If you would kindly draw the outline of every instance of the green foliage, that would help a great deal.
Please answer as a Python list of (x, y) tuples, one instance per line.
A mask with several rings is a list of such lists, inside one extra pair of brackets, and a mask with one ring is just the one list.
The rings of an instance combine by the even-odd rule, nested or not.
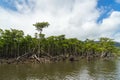
[[(114, 45), (114, 41), (112, 39), (106, 38), (100, 38), (100, 40), (96, 42), (96, 41), (88, 39), (84, 40), (86, 41), (81, 41), (75, 38), (71, 38), (67, 39), (66, 40), (65, 35), (53, 36), (52, 36), (45, 38), (45, 34), (39, 34), (40, 38), (39, 40), (36, 32), (35, 37), (28, 35), (25, 36), (23, 31), (21, 30), (12, 29), (8, 30), (4, 30), (0, 29), (0, 57), (3, 58), (13, 58), (17, 57), (26, 53), (32, 52), (33, 49), (35, 49), (34, 53), (38, 54), (39, 46), (40, 48), (41, 53), (40, 57), (43, 56), (76, 56), (82, 56), (86, 57), (91, 56), (96, 57), (94, 56), (100, 57), (101, 55), (104, 56), (108, 56), (113, 55), (119, 51), (120, 53), (120, 49), (115, 47)], [(44, 26), (48, 26), (48, 23), (36, 23), (35, 26), (40, 26), (42, 27), (38, 28), (39, 30), (43, 28), (43, 24)], [(40, 40), (40, 44), (39, 42)]]
[(49, 26), (49, 23), (47, 22), (38, 22), (35, 24), (32, 25), (35, 26), (38, 31), (42, 31), (42, 29)]

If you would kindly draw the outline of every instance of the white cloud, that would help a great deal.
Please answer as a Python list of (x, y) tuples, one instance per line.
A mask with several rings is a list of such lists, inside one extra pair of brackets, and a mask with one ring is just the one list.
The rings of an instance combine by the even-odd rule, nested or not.
[(104, 21), (100, 24), (96, 23), (97, 20), (101, 13), (100, 13), (98, 9), (96, 9), (97, 1), (97, 0), (58, 0), (60, 1), (56, 0), (31, 0), (29, 1), (31, 2), (27, 3), (23, 0), (22, 1), (22, 3), (21, 3), (16, 0), (15, 1), (14, 3), (18, 11), (19, 12), (15, 12), (8, 10), (6, 10), (2, 8), (0, 8), (0, 16), (1, 14), (0, 23), (0, 28), (7, 29), (11, 28), (22, 29), (27, 34), (35, 35), (33, 34), (37, 31), (35, 31), (35, 27), (31, 25), (37, 22), (46, 21), (47, 21), (51, 24), (50, 25), (49, 27), (44, 29), (43, 32), (44, 33), (48, 36), (53, 35), (57, 35), (64, 34), (68, 37), (76, 37), (83, 40), (87, 38), (95, 39), (101, 37), (108, 37), (113, 38), (117, 41), (120, 40), (120, 39), (118, 36), (120, 33), (115, 31), (117, 31), (120, 30), (119, 25), (120, 27), (120, 21), (119, 23), (120, 16), (120, 12), (117, 12), (113, 11), (110, 13), (110, 17), (107, 18), (103, 20)]
[(120, 12), (114, 11), (113, 11), (110, 16), (111, 17), (107, 17), (109, 18), (103, 20), (103, 22), (100, 26), (101, 31), (101, 35), (109, 37), (113, 38), (111, 37), (113, 37), (115, 33), (118, 34), (116, 32), (120, 31), (120, 20), (119, 22), (120, 16)]
[(117, 3), (120, 3), (120, 0), (116, 0)]

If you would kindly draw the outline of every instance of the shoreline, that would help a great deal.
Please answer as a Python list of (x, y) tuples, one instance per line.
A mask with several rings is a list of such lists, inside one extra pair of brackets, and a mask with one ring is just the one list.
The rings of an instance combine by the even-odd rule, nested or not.
[(54, 63), (67, 61), (71, 61), (71, 62), (75, 61), (79, 61), (80, 59), (79, 60), (77, 59), (70, 58), (62, 59), (63, 58), (59, 59), (61, 58), (57, 58), (53, 57), (55, 58), (39, 58), (39, 62), (38, 60), (29, 58), (30, 59), (17, 60), (16, 58), (6, 59), (0, 59), (0, 64), (21, 64), (34, 63), (40, 64), (45, 63)]
[(45, 58), (47, 57), (43, 58), (42, 57), (38, 59), (40, 60), (39, 61), (33, 58), (29, 58), (20, 60), (18, 60), (15, 58), (4, 59), (0, 59), (0, 64), (24, 64), (35, 63), (39, 64), (46, 63), (54, 63), (61, 62), (65, 62), (69, 61), (70, 62), (74, 62), (79, 61), (85, 59), (88, 61), (92, 61), (97, 59), (98, 61), (99, 59), (106, 60), (111, 60), (115, 58), (116, 57), (108, 57), (104, 58), (96, 57), (88, 59), (89, 58), (83, 57), (74, 57), (60, 58), (56, 57), (50, 58)]

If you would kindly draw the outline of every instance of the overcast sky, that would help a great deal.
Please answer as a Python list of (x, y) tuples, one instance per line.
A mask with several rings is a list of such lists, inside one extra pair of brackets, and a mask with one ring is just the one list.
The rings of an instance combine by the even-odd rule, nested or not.
[(44, 34), (45, 32), (46, 36), (57, 35), (65, 34), (67, 38), (68, 37), (73, 37), (83, 40), (87, 38), (92, 39), (97, 39), (100, 37), (108, 37), (120, 42), (120, 0), (0, 0), (0, 28), (4, 29), (8, 29), (12, 28), (24, 30), (25, 34), (29, 34), (33, 36), (36, 31), (34, 26), (31, 25), (37, 22), (39, 22), (46, 21), (50, 23), (50, 25), (49, 27), (44, 29), (43, 32)]

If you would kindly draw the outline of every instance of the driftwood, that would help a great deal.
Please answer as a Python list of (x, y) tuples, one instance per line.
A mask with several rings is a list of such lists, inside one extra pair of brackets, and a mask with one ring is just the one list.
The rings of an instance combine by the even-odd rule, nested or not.
[(32, 59), (30, 58), (37, 60), (39, 63), (40, 61), (40, 60), (37, 56), (35, 51), (35, 47), (33, 50), (22, 55), (16, 58), (17, 63), (18, 62), (22, 61), (23, 62), (27, 59)]
[(39, 63), (40, 61), (40, 60), (36, 55), (35, 53), (33, 56), (32, 54), (33, 59), (36, 59)]
[(107, 57), (108, 53), (107, 52), (103, 52), (105, 53), (102, 53), (101, 58), (103, 58)]
[(17, 62), (21, 62), (22, 61), (23, 62), (27, 60), (28, 59), (34, 59), (39, 62), (40, 62), (40, 59), (35, 55), (37, 54), (32, 54), (31, 56), (31, 53), (27, 53), (23, 55), (18, 57), (16, 60)]

